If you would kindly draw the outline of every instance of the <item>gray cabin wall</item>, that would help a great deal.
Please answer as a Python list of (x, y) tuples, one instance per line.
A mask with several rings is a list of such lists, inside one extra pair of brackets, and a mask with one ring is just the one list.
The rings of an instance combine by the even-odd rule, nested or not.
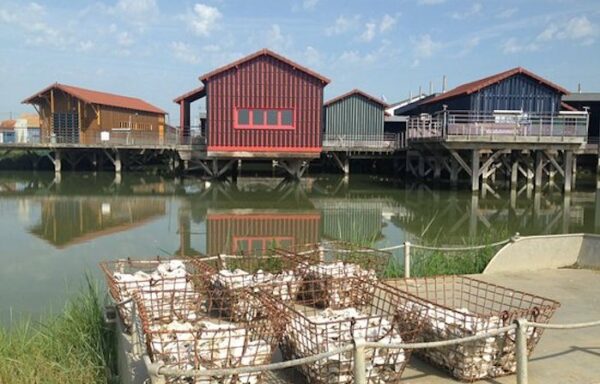
[(490, 113), (496, 110), (522, 110), (528, 113), (554, 114), (560, 111), (560, 103), (562, 94), (556, 90), (545, 85), (536, 80), (522, 74), (518, 74), (484, 88), (470, 96), (471, 104), (471, 110), (480, 113)]
[(365, 135), (372, 136), (383, 136), (384, 128), (384, 107), (360, 95), (353, 95), (338, 101), (325, 107), (325, 134), (345, 136), (361, 136)]

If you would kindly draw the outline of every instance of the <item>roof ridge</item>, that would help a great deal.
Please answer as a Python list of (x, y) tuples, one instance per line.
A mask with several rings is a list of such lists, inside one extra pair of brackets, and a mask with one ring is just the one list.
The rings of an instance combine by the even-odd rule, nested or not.
[(353, 89), (336, 97), (330, 99), (322, 105), (327, 106), (335, 103), (356, 94), (360, 95), (374, 102), (379, 104), (385, 108), (387, 108), (390, 106), (386, 102), (375, 97), (357, 88)]

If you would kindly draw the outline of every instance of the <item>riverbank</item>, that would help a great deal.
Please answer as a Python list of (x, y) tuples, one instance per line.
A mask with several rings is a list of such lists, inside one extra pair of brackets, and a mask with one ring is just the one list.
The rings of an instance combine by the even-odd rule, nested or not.
[(113, 331), (104, 326), (99, 287), (88, 278), (86, 285), (82, 291), (67, 302), (62, 313), (45, 315), (40, 321), (21, 320), (0, 329), (0, 384), (57, 383), (82, 384), (95, 383), (113, 383), (110, 371), (116, 366), (114, 358), (115, 354), (114, 336)]

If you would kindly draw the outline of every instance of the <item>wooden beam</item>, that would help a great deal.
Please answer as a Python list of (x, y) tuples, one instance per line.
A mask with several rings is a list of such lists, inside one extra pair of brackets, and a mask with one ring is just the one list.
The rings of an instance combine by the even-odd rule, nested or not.
[(479, 171), (479, 176), (481, 176), (494, 161), (500, 156), (508, 152), (506, 151), (508, 150), (501, 150), (494, 152), (486, 161), (481, 167)]
[(448, 149), (450, 153), (461, 167), (462, 167), (469, 176), (472, 176), (472, 172), (471, 168), (462, 158), (457, 152), (453, 149), (448, 148)]
[(562, 168), (558, 163), (553, 155), (551, 155), (548, 151), (544, 151), (544, 154), (549, 161), (564, 179), (565, 174), (564, 170)]
[(55, 89), (51, 89), (50, 92), (50, 101), (51, 113), (54, 114), (55, 110), (54, 90)]

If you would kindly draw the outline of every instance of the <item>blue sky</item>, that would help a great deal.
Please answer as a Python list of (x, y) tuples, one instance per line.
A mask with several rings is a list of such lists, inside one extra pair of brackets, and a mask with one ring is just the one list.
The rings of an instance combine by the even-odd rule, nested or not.
[(329, 77), (333, 81), (326, 89), (326, 99), (354, 88), (360, 88), (376, 96), (384, 95), (389, 102), (405, 98), (421, 86), (427, 91), (431, 80), (435, 91), (440, 89), (442, 76), (447, 74), (450, 87), (516, 66), (523, 66), (571, 90), (581, 83), (584, 91), (600, 91), (600, 3), (596, 0), (537, 0), (517, 1), (453, 0), (339, 1), (317, 0), (268, 1), (216, 0), (187, 1), (135, 0), (78, 1), (66, 0), (27, 2), (0, 0), (0, 119), (8, 118), (8, 112), (18, 113), (31, 109), (20, 104), (21, 100), (55, 81), (142, 98), (170, 112), (172, 123), (178, 124), (178, 113), (173, 98), (199, 85), (198, 76), (228, 62), (264, 47), (270, 48)]

